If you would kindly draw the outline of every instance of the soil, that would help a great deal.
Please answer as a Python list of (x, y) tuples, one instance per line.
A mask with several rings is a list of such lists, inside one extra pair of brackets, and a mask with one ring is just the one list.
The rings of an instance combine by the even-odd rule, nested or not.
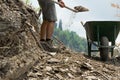
[[(90, 58), (84, 54), (73, 51), (67, 47), (61, 50), (61, 52), (52, 53), (44, 51), (38, 44), (39, 42), (39, 35), (37, 30), (39, 30), (38, 27), (38, 16), (31, 7), (25, 5), (22, 1), (18, 0), (0, 0), (0, 80), (120, 80), (120, 56), (112, 58), (105, 62), (102, 62), (99, 57), (92, 57)], [(58, 42), (58, 43), (62, 45), (57, 45), (57, 47), (63, 47), (62, 43)]]

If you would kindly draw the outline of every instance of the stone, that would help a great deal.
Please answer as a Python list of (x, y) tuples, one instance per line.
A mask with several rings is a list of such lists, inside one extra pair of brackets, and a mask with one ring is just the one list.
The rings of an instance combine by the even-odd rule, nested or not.
[(60, 80), (64, 78), (59, 74), (55, 74)]
[(50, 80), (50, 77), (49, 76), (43, 79), (44, 80)]
[(88, 63), (83, 63), (81, 68), (88, 69), (89, 70), (93, 70), (94, 68)]
[(66, 62), (68, 62), (69, 58), (70, 57), (67, 57), (63, 60)]
[(70, 67), (70, 70), (75, 73), (77, 72), (76, 67)]
[(46, 66), (45, 70), (47, 71), (51, 71), (52, 69), (52, 67), (48, 66)]
[(50, 56), (55, 56), (56, 54), (56, 52), (49, 52), (48, 54), (52, 55)]
[(70, 71), (66, 68), (66, 69), (60, 68), (59, 70), (62, 72)]
[(46, 61), (49, 63), (59, 63), (60, 61), (60, 60), (53, 58), (50, 59)]
[(41, 74), (43, 73), (38, 72), (36, 73), (35, 73), (38, 77), (43, 75)]
[(38, 77), (32, 72), (30, 72), (26, 75), (29, 77)]
[(74, 78), (74, 77), (71, 73), (67, 73), (70, 78)]
[(86, 77), (85, 78), (85, 79), (90, 80), (101, 80), (95, 76), (88, 76)]
[(39, 80), (36, 78), (30, 78), (27, 80)]

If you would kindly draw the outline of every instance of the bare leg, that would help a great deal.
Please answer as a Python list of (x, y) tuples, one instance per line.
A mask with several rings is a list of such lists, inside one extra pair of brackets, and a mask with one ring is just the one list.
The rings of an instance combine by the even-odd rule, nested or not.
[(46, 33), (46, 37), (47, 39), (51, 39), (52, 35), (54, 31), (54, 26), (55, 22), (49, 22), (47, 26), (46, 32), (47, 31)]
[[(53, 40), (50, 40), (52, 36), (54, 29), (54, 23), (56, 22), (50, 22), (46, 21), (48, 22), (43, 23), (41, 27), (41, 39), (47, 40), (43, 43), (43, 41), (41, 41), (41, 44), (44, 49), (45, 50), (49, 52), (56, 52), (60, 50), (58, 48), (54, 48), (51, 41)], [(46, 26), (47, 24), (47, 28)], [(46, 27), (46, 28), (45, 29), (45, 27)], [(45, 32), (46, 32), (46, 33), (45, 34)], [(48, 39), (49, 39), (49, 40), (48, 41)]]
[(43, 21), (42, 25), (41, 25), (40, 38), (41, 39), (47, 40), (46, 39), (46, 30), (48, 25), (48, 21)]

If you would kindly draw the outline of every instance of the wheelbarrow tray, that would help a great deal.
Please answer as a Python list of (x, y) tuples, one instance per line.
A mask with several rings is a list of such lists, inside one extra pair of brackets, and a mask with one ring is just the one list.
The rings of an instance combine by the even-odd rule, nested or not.
[[(100, 55), (102, 60), (106, 61), (109, 57), (109, 51), (111, 52), (111, 56), (113, 56), (113, 50), (115, 46), (115, 41), (117, 37), (120, 30), (120, 21), (89, 21), (85, 23), (84, 27), (86, 31), (87, 40), (88, 46), (88, 55), (91, 56), (91, 52), (96, 52), (100, 51)], [(97, 46), (98, 49), (97, 50), (93, 50), (92, 48), (92, 44), (96, 46)], [(111, 44), (109, 47), (109, 42), (111, 42)]]
[(87, 36), (90, 40), (95, 41), (99, 41), (99, 39), (103, 36), (108, 36), (106, 37), (110, 40), (108, 41), (112, 41), (116, 40), (117, 37), (120, 29), (120, 21), (89, 21), (85, 23), (84, 28), (85, 26)]

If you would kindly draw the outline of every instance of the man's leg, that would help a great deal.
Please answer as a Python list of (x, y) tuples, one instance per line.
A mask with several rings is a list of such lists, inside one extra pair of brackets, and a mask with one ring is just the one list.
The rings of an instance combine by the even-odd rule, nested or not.
[(51, 51), (49, 50), (50, 48), (49, 46), (46, 42), (46, 36), (47, 32), (46, 34), (47, 30), (47, 27), (49, 23), (49, 22), (44, 20), (41, 26), (40, 37), (40, 43), (45, 51)]
[(43, 21), (42, 26), (41, 24), (41, 28), (40, 31), (41, 29), (40, 34), (40, 39), (41, 41), (46, 40), (46, 30), (48, 25), (48, 21)]
[[(46, 51), (53, 52), (55, 52), (59, 50), (54, 48), (50, 45), (49, 45), (48, 41), (49, 43), (51, 40), (54, 29), (54, 24), (57, 19), (56, 15), (55, 4), (50, 0), (39, 0), (39, 2), (41, 6), (43, 15), (43, 19), (44, 21), (41, 27), (41, 33), (40, 31), (41, 38), (40, 36), (41, 41), (40, 42), (43, 47)], [(49, 41), (48, 40), (49, 38)]]
[(46, 31), (46, 38), (47, 40), (51, 40), (54, 30), (54, 26), (55, 22), (52, 21), (48, 23)]
[[(41, 27), (41, 41), (40, 42), (45, 51), (52, 52), (56, 52), (60, 50), (58, 48), (54, 48), (52, 44), (52, 40), (51, 40), (53, 32), (54, 32), (54, 26), (55, 22), (51, 21), (52, 22), (44, 21)], [(46, 33), (45, 34), (45, 32), (46, 32)]]

